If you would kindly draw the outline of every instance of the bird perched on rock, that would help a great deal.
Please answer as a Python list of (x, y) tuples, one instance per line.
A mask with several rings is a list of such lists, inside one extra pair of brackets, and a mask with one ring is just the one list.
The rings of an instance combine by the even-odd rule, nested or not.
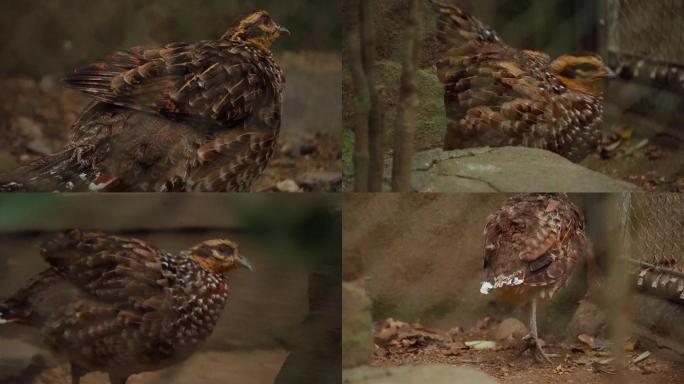
[(602, 79), (615, 76), (598, 55), (563, 55), (551, 61), (548, 55), (538, 51), (517, 49), (505, 44), (494, 31), (447, 0), (429, 0), (438, 14), (438, 45), (437, 74), (445, 89), (444, 101), (448, 122), (444, 143), (444, 150), (483, 146), (524, 146), (544, 149), (555, 152), (578, 163), (596, 148), (601, 138), (601, 123), (603, 110)]
[(550, 361), (549, 356), (543, 350), (538, 336), (536, 318), (537, 300), (551, 297), (566, 284), (573, 268), (589, 251), (589, 245), (586, 237), (584, 218), (575, 206), (562, 194), (524, 194), (508, 198), (497, 211), (488, 217), (485, 232), (484, 262), (485, 280), (481, 285), (480, 293), (487, 294), (493, 290), (500, 298), (517, 303), (529, 303), (530, 313), (530, 335), (525, 337), (529, 348), (534, 348), (536, 359)]
[(270, 51), (271, 44), (282, 34), (290, 33), (276, 23), (266, 11), (258, 11), (242, 19), (219, 39), (192, 43), (172, 43), (160, 48), (145, 49), (137, 47), (111, 54), (102, 61), (79, 69), (65, 79), (66, 83), (95, 99), (74, 125), (69, 143), (63, 151), (40, 159), (1, 178), (0, 190), (119, 191), (246, 191), (262, 172), (273, 153), (281, 122), (283, 76)]
[(208, 240), (175, 255), (157, 248), (137, 239), (76, 230), (58, 235), (44, 244), (41, 251), (43, 258), (52, 266), (0, 305), (0, 323), (17, 323), (39, 328), (48, 346), (71, 361), (72, 384), (78, 384), (81, 377), (92, 370), (108, 372), (111, 384), (124, 384), (131, 374), (168, 367), (190, 356), (212, 331), (226, 302), (228, 291), (228, 283), (225, 274), (239, 266), (252, 268), (248, 261), (238, 253), (238, 246), (230, 240)]

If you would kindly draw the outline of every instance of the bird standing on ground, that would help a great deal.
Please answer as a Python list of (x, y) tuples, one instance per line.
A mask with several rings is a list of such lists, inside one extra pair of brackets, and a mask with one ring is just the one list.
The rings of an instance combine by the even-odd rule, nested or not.
[(447, 0), (429, 0), (438, 15), (438, 45), (437, 74), (445, 89), (444, 100), (448, 123), (444, 144), (444, 150), (483, 146), (524, 146), (545, 149), (559, 154), (578, 163), (596, 148), (601, 138), (601, 123), (603, 110), (602, 79), (615, 76), (598, 55), (563, 55), (551, 62), (548, 55), (537, 51), (516, 49), (504, 43), (494, 31)]
[(57, 236), (44, 244), (40, 253), (52, 267), (40, 274), (25, 287), (0, 305), (0, 323), (16, 323), (39, 328), (50, 348), (70, 359), (72, 384), (78, 384), (82, 376), (91, 371), (103, 371), (108, 373), (112, 384), (125, 384), (129, 376), (136, 373), (168, 367), (190, 356), (212, 331), (226, 302), (229, 284), (224, 274), (239, 266), (253, 269), (248, 261), (238, 253), (238, 246), (230, 240), (208, 240), (178, 254), (173, 254), (154, 247), (138, 239), (106, 235), (102, 233), (75, 230)]
[(192, 43), (172, 43), (160, 48), (133, 48), (111, 54), (102, 61), (79, 69), (65, 79), (66, 83), (95, 99), (73, 126), (70, 141), (62, 152), (45, 157), (0, 178), (0, 190), (117, 191), (246, 191), (262, 172), (274, 152), (281, 122), (283, 76), (270, 51), (271, 44), (280, 36), (290, 32), (275, 22), (266, 11), (258, 11), (242, 19), (219, 39)]
[(538, 336), (536, 318), (537, 300), (550, 298), (561, 288), (566, 285), (571, 272), (578, 261), (586, 256), (589, 251), (589, 245), (586, 237), (584, 218), (576, 207), (562, 194), (522, 194), (507, 199), (497, 211), (488, 217), (485, 232), (484, 262), (485, 280), (481, 285), (480, 293), (487, 294), (493, 290), (500, 298), (517, 303), (528, 303), (530, 311), (530, 334), (524, 338), (528, 348), (534, 348), (536, 359), (550, 361), (549, 356), (543, 350)]

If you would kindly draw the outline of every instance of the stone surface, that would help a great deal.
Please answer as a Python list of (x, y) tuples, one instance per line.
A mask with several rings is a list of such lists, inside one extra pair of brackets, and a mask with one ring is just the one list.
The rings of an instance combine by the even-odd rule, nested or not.
[(9, 383), (17, 381), (26, 376), (31, 376), (47, 365), (51, 358), (48, 351), (20, 340), (3, 338), (0, 342), (1, 347), (0, 350), (0, 383)]
[(568, 334), (572, 337), (576, 337), (581, 334), (585, 334), (593, 336), (605, 336), (607, 321), (604, 311), (597, 305), (587, 300), (581, 300), (579, 305), (568, 327)]
[[(436, 149), (416, 153), (413, 164), (412, 184), (415, 191), (428, 192), (536, 192), (540, 191), (553, 192), (618, 192), (638, 189), (633, 185), (604, 175), (585, 168), (549, 151), (523, 147), (510, 147), (492, 148), (485, 147), (448, 151)], [(388, 184), (392, 169), (388, 169), (385, 175)]]
[(684, 361), (684, 325), (681, 320), (684, 318), (684, 308), (680, 305), (661, 298), (640, 293), (636, 293), (631, 296), (631, 314), (634, 320), (635, 333), (639, 336), (640, 342), (646, 342), (647, 347), (653, 352), (659, 354), (664, 354), (670, 359), (675, 359), (680, 361)]
[(497, 327), (494, 333), (494, 338), (499, 341), (512, 342), (516, 341), (528, 334), (528, 330), (524, 323), (519, 320), (515, 318), (507, 318), (500, 323)]
[[(286, 351), (280, 349), (270, 350), (236, 351), (230, 352), (208, 351), (196, 353), (187, 360), (177, 366), (161, 370), (132, 375), (127, 384), (155, 384), (159, 383), (176, 384), (207, 383), (236, 383), (249, 384), (272, 383), (279, 370), (286, 355)], [(71, 383), (68, 365), (62, 365), (40, 373), (33, 382), (37, 384), (67, 384)], [(88, 374), (81, 379), (81, 384), (90, 384), (109, 383), (106, 373), (94, 372)]]
[(425, 383), (438, 384), (466, 383), (491, 384), (498, 383), (495, 379), (481, 371), (471, 368), (432, 364), (434, 365), (414, 366), (405, 366), (389, 368), (363, 367), (343, 371), (343, 384), (421, 384)]
[(342, 282), (342, 361), (343, 367), (351, 367), (369, 363), (373, 350), (373, 345), (372, 322), (370, 309), (371, 303), (362, 286), (357, 282)]

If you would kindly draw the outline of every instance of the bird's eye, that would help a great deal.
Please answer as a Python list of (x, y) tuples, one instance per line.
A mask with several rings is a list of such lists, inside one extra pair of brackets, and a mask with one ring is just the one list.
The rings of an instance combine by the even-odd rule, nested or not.
[(220, 253), (227, 255), (229, 255), (233, 253), (234, 252), (234, 248), (224, 244), (221, 244), (218, 249)]

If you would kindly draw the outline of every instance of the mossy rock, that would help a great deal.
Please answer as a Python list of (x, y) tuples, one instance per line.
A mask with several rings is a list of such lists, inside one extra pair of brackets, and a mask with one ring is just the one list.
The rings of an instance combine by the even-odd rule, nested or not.
[(362, 286), (358, 283), (342, 282), (342, 361), (343, 367), (351, 367), (369, 363), (373, 350), (373, 327), (370, 309), (371, 303)]
[[(418, 150), (440, 147), (446, 130), (446, 117), (443, 100), (443, 86), (432, 69), (419, 69), (416, 74), (416, 79), (419, 103), (417, 116), (414, 146)], [(381, 61), (376, 64), (378, 86), (384, 102), (383, 108), (385, 119), (385, 144), (389, 147), (392, 142), (396, 117), (402, 66), (398, 63), (391, 61)]]
[[(446, 116), (443, 101), (443, 88), (433, 69), (419, 69), (417, 73), (417, 86), (419, 103), (418, 107), (414, 145), (415, 150), (422, 150), (442, 147), (443, 138), (446, 131)], [(401, 73), (401, 64), (393, 61), (384, 60), (375, 64), (377, 86), (380, 96), (384, 118), (384, 138), (383, 142), (386, 153), (391, 152), (393, 143), (394, 127), (397, 111)], [(343, 120), (342, 147), (342, 162), (345, 187), (349, 185), (353, 174), (353, 150), (354, 146), (353, 121), (356, 102), (353, 94), (349, 70), (345, 66), (343, 74)]]

